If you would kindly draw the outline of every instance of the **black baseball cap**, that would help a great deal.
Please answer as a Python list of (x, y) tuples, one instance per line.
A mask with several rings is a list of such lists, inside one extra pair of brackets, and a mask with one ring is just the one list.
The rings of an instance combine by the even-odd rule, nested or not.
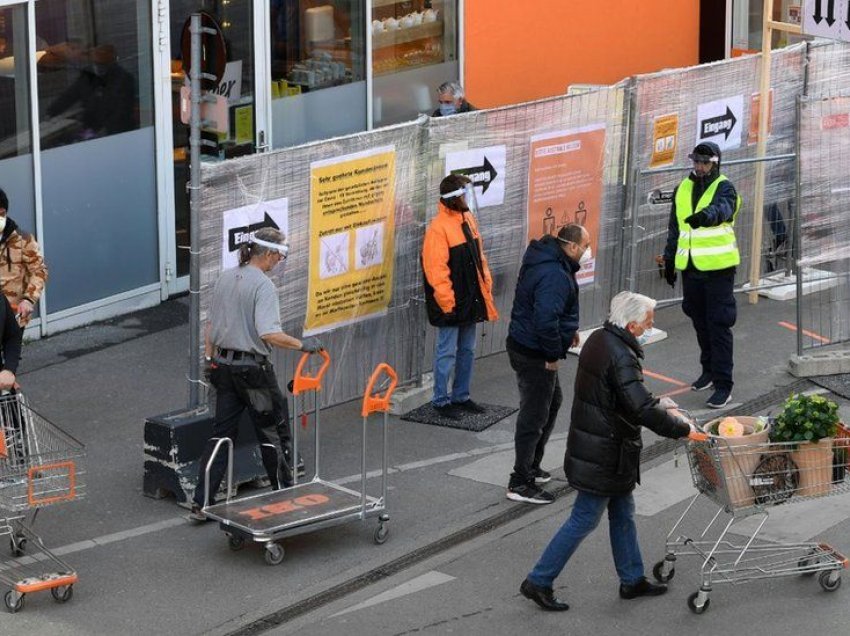
[(694, 161), (705, 162), (712, 162), (716, 163), (719, 162), (719, 154), (715, 144), (701, 143), (696, 146), (688, 156), (688, 158)]

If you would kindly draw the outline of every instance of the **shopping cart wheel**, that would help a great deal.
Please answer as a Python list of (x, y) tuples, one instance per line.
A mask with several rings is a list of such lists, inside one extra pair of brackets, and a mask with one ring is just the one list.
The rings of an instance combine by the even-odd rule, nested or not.
[(285, 554), (283, 547), (278, 544), (268, 544), (266, 548), (264, 557), (267, 564), (272, 565), (278, 565), (283, 561)]
[(690, 595), (687, 600), (688, 608), (694, 613), (699, 615), (705, 612), (710, 607), (710, 600), (708, 597), (708, 592), (701, 590)]
[(382, 523), (376, 529), (373, 536), (374, 542), (379, 545), (380, 545), (386, 542), (389, 534), (389, 529), (386, 525)]
[(68, 601), (72, 598), (73, 594), (73, 588), (72, 584), (67, 586), (60, 586), (55, 588), (51, 588), (51, 593), (55, 601), (59, 603), (64, 603)]
[(659, 582), (666, 583), (673, 579), (675, 574), (675, 566), (665, 559), (656, 563), (652, 570), (654, 578)]
[(15, 537), (10, 537), (10, 552), (12, 556), (17, 557), (21, 556), (25, 553), (25, 549), (27, 544), (27, 540), (25, 537), (16, 535)]
[(818, 581), (823, 590), (829, 592), (833, 592), (840, 588), (842, 580), (841, 575), (836, 571), (823, 571), (819, 576)]
[(5, 605), (10, 613), (15, 613), (22, 609), (24, 601), (24, 595), (11, 590), (6, 593), (4, 599)]
[(228, 538), (228, 544), (229, 548), (233, 551), (238, 551), (243, 549), (245, 543), (244, 538), (239, 536), (229, 535)]
[(813, 566), (816, 566), (819, 560), (815, 555), (818, 551), (814, 549), (810, 551), (809, 556), (804, 557), (799, 560), (797, 566), (802, 576), (811, 576), (815, 574), (816, 570)]

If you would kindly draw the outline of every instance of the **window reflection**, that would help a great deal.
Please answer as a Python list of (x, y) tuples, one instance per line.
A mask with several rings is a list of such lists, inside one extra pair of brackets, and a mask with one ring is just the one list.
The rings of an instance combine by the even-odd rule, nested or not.
[(28, 47), (27, 47), (25, 11), (23, 5), (0, 9), (0, 115), (0, 159), (28, 154), (31, 147), (29, 105)]
[(149, 4), (143, 0), (113, 0), (108, 3), (64, 0), (40, 0), (36, 5), (36, 29), (43, 54), (38, 56), (37, 69), (42, 148), (46, 149), (134, 130), (152, 123), (150, 28)]

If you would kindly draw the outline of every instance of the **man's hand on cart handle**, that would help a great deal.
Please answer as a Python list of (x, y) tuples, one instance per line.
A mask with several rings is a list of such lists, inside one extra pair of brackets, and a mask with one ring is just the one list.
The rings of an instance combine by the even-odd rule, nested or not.
[(316, 337), (307, 337), (302, 339), (301, 344), (301, 351), (309, 353), (316, 353), (324, 349), (322, 342)]
[(0, 373), (0, 390), (9, 390), (15, 387), (16, 383), (16, 379), (15, 374), (8, 370), (2, 370)]

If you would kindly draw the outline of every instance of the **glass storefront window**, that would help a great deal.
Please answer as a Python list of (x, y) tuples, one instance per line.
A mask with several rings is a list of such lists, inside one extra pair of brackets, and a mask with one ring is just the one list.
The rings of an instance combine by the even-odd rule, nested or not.
[(456, 60), (456, 0), (373, 0), (373, 9), (371, 25), (373, 41), (373, 73), (377, 76)]
[(153, 112), (149, 10), (141, 0), (114, 0), (108, 3), (80, 2), (68, 0), (41, 0), (36, 3), (37, 68), (42, 150), (130, 131), (152, 125)]
[(29, 53), (26, 34), (26, 8), (23, 4), (0, 9), (0, 114), (0, 159), (29, 155), (31, 151), (31, 139), (29, 81)]
[[(760, 52), (762, 48), (762, 32), (764, 8), (764, 0), (733, 0), (732, 48), (733, 56), (748, 53)], [(774, 3), (773, 20), (794, 24), (800, 24), (801, 16), (801, 0), (781, 0)], [(803, 40), (802, 36), (778, 31), (774, 31), (772, 41), (772, 48), (778, 48), (797, 43)]]
[(361, 0), (272, 0), (270, 8), (271, 14), (271, 65), (272, 81), (278, 84), (272, 88), (272, 96), (281, 98), (358, 81), (364, 79), (363, 38)]

